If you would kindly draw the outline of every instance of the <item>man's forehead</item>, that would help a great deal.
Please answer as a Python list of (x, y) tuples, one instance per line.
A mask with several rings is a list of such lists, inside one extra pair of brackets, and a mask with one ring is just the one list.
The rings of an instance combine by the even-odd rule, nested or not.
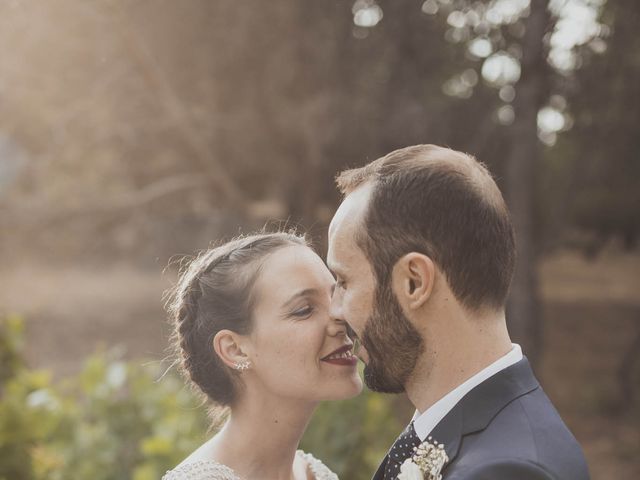
[(361, 253), (356, 243), (357, 233), (361, 229), (372, 188), (372, 186), (366, 184), (346, 196), (344, 200), (336, 212), (329, 228), (329, 237), (327, 257), (327, 264), (335, 273), (344, 272), (346, 265), (350, 265), (354, 259), (354, 256), (358, 257)]
[(353, 235), (363, 220), (363, 216), (369, 201), (373, 185), (369, 182), (359, 187), (346, 196), (334, 215), (329, 227), (329, 241), (331, 242), (336, 236), (343, 237), (343, 235)]

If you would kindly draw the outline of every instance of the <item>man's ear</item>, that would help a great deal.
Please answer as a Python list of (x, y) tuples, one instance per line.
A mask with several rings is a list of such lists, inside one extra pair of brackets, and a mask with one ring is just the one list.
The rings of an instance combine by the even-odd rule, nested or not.
[(398, 260), (394, 266), (392, 274), (392, 281), (393, 289), (398, 299), (407, 309), (412, 310), (418, 309), (428, 300), (432, 293), (436, 274), (436, 268), (434, 262), (426, 255), (415, 252), (412, 252), (405, 255)]
[(248, 356), (243, 350), (241, 337), (238, 333), (225, 329), (217, 332), (213, 340), (213, 347), (216, 353), (225, 365), (233, 369), (237, 369), (238, 365), (245, 364), (251, 359)]

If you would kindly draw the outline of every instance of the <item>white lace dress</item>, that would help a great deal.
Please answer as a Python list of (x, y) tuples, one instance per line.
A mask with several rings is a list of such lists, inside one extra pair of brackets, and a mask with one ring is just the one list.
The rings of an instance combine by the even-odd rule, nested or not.
[[(167, 472), (162, 478), (162, 480), (243, 480), (230, 468), (214, 461), (196, 461), (196, 462), (185, 464)], [(319, 460), (309, 453), (299, 450), (295, 453), (305, 461), (315, 480), (339, 480), (338, 476)]]

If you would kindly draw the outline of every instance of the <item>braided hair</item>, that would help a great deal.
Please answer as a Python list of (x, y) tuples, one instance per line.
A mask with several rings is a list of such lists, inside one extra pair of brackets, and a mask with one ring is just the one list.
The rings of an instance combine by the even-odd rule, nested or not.
[(223, 406), (229, 406), (235, 401), (238, 389), (237, 374), (220, 360), (213, 347), (213, 339), (218, 331), (226, 329), (242, 334), (250, 333), (252, 326), (252, 314), (254, 303), (253, 287), (259, 275), (261, 265), (266, 257), (280, 248), (297, 245), (308, 246), (307, 240), (298, 234), (281, 232), (251, 235), (235, 239), (218, 247), (203, 252), (190, 262), (182, 272), (169, 300), (168, 309), (174, 328), (174, 345), (180, 361), (182, 372), (213, 402)]

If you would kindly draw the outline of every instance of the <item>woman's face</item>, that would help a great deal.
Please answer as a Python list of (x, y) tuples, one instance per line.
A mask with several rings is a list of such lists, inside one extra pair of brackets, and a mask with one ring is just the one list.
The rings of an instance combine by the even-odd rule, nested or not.
[(252, 363), (250, 379), (259, 388), (280, 396), (313, 401), (343, 399), (357, 395), (362, 390), (362, 382), (356, 368), (357, 358), (352, 354), (353, 344), (346, 332), (346, 323), (329, 317), (329, 309), (334, 279), (320, 258), (309, 248), (302, 246), (288, 246), (280, 249), (268, 256), (262, 265), (254, 288), (256, 299), (253, 314), (253, 329), (249, 335), (248, 354)]

